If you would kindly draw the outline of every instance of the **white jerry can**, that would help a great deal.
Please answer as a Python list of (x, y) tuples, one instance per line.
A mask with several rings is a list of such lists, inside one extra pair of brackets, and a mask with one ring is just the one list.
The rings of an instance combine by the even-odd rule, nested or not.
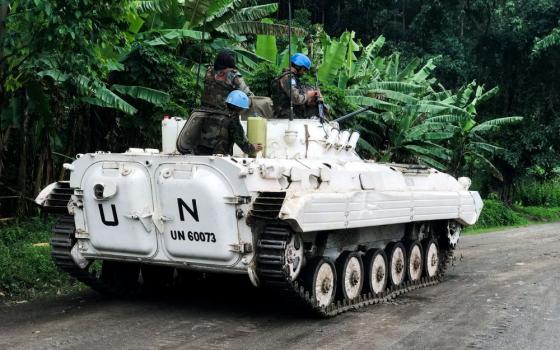
[(182, 118), (165, 116), (162, 122), (162, 154), (177, 154), (178, 152), (176, 146), (177, 139), (179, 134), (186, 122), (186, 120)]

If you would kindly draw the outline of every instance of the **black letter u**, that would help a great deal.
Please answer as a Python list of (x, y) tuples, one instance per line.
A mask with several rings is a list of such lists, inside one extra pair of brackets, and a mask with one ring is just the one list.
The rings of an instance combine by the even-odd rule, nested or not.
[(118, 219), (116, 211), (116, 206), (113, 204), (111, 204), (111, 207), (113, 216), (113, 220), (111, 221), (107, 221), (105, 217), (103, 206), (102, 204), (98, 204), (99, 209), (101, 218), (101, 221), (107, 226), (117, 226), (118, 224)]

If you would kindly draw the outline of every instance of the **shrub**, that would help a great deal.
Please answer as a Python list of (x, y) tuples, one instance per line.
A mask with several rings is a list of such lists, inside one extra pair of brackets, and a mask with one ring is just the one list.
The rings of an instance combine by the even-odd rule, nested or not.
[(528, 220), (517, 213), (508, 207), (503, 202), (496, 200), (488, 199), (484, 201), (484, 207), (477, 223), (473, 228), (481, 228), (527, 224)]
[(560, 207), (560, 181), (556, 180), (556, 181), (545, 182), (543, 183), (534, 181), (528, 182), (523, 182), (517, 185), (513, 198), (514, 202), (526, 206), (537, 206)]
[(526, 217), (530, 220), (535, 221), (547, 222), (560, 220), (560, 207), (554, 207), (551, 208), (547, 207), (527, 207), (515, 206), (513, 209), (517, 212)]
[(14, 224), (0, 225), (0, 299), (17, 299), (30, 298), (51, 293), (66, 292), (79, 288), (79, 284), (57, 269), (50, 257), (50, 246), (43, 244), (49, 242), (52, 222), (43, 223), (37, 217), (24, 222), (18, 222)]

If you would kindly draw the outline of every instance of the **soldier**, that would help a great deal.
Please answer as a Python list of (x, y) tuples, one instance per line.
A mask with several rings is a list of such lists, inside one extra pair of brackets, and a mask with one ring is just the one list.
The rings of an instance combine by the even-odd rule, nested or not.
[(250, 97), (254, 95), (245, 83), (239, 71), (236, 69), (235, 54), (230, 51), (224, 50), (219, 53), (216, 58), (213, 66), (209, 67), (206, 74), (204, 84), (204, 91), (202, 97), (202, 106), (213, 109), (226, 110), (225, 101), (229, 93), (235, 90), (240, 90)]
[(233, 154), (233, 143), (237, 144), (245, 154), (253, 154), (262, 150), (262, 144), (250, 144), (246, 137), (239, 118), (240, 112), (249, 108), (250, 105), (249, 98), (243, 91), (235, 90), (228, 94), (224, 102), (225, 108), (223, 111), (202, 109), (195, 110), (179, 136), (177, 145), (178, 149), (181, 153), (193, 153), (196, 155)]
[(274, 104), (274, 109), (276, 118), (290, 118), (290, 88), (292, 102), (294, 109), (294, 118), (307, 118), (306, 111), (308, 106), (316, 106), (318, 101), (322, 98), (318, 90), (311, 88), (304, 88), (299, 80), (304, 74), (310, 70), (312, 62), (305, 54), (297, 53), (290, 58), (291, 65), (290, 70), (286, 70), (281, 76), (274, 80), (272, 88), (272, 97)]

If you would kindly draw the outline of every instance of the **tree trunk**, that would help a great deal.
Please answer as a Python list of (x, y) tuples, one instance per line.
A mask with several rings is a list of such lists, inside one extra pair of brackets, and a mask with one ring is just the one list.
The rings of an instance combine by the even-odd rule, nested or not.
[[(27, 95), (25, 89), (21, 95), (23, 101), (22, 104), (23, 120), (21, 130), (21, 137), (18, 174), (18, 190), (22, 196), (26, 193), (28, 170), (28, 164), (29, 136), (30, 115), (27, 109)], [(18, 216), (22, 216), (26, 214), (27, 210), (26, 198), (21, 197), (18, 202), (17, 211)]]

